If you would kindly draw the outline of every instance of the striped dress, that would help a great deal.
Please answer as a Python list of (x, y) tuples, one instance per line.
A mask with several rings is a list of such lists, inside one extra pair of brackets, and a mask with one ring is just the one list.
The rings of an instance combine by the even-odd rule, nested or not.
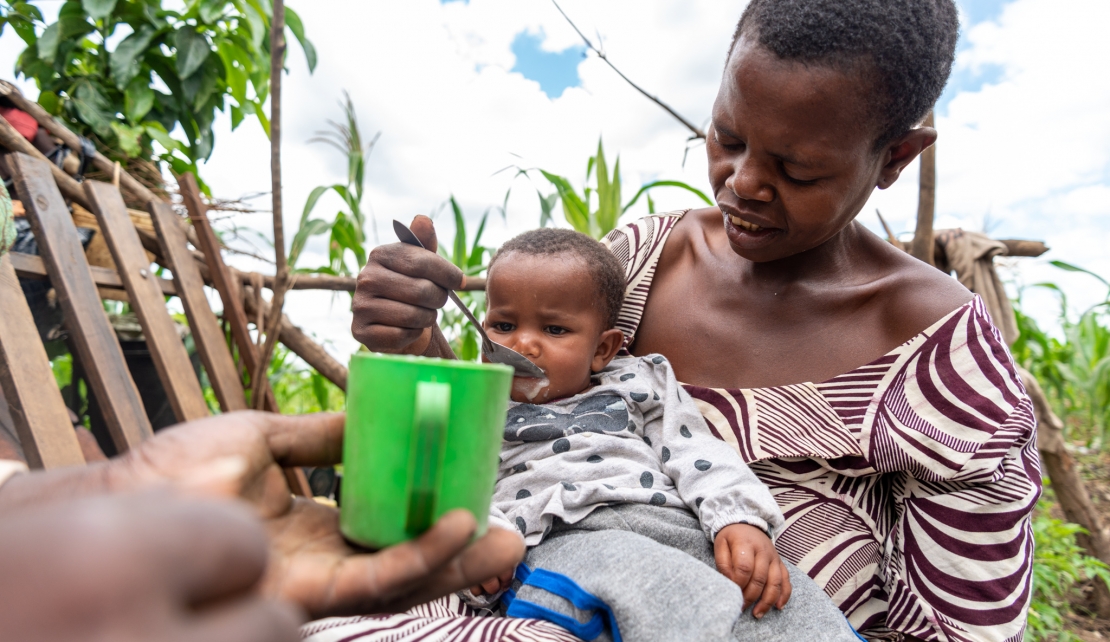
[[(757, 389), (715, 389), (686, 385), (715, 435), (734, 447), (771, 490), (787, 521), (776, 545), (781, 554), (820, 584), (865, 638), (899, 641), (905, 633), (930, 641), (1021, 641), (1031, 592), (1033, 545), (1031, 513), (1042, 488), (1032, 407), (1014, 369), (1012, 358), (978, 297), (880, 359), (827, 381)], [(323, 621), (306, 626), (305, 637), (313, 642), (409, 640), (570, 642), (574, 637), (546, 622), (479, 616), (452, 596), (401, 615)], [(604, 241), (626, 267), (628, 286), (619, 324), (630, 344), (637, 331), (663, 246), (682, 212), (650, 216), (611, 233)]]
[[(894, 350), (871, 363), (824, 382), (755, 389), (715, 389), (685, 385), (716, 435), (736, 448), (773, 493), (786, 518), (785, 530), (775, 543), (780, 553), (819, 583), (866, 638), (899, 639), (905, 633), (927, 640), (1021, 641), (1030, 597), (1033, 548), (1031, 513), (1042, 488), (1033, 411), (1009, 353), (978, 296)], [(682, 212), (647, 217), (611, 233), (604, 241), (627, 268), (628, 286), (619, 325), (630, 344), (634, 339), (665, 242)]]

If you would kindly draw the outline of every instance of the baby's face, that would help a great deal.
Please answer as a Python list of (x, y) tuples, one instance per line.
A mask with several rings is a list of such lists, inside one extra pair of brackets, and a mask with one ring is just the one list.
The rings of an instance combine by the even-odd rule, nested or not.
[(514, 252), (498, 259), (490, 273), (487, 288), (488, 311), (483, 325), (491, 339), (524, 355), (546, 372), (547, 382), (518, 377), (513, 380), (512, 399), (519, 402), (541, 403), (577, 394), (589, 387), (591, 368), (599, 370), (607, 364), (610, 356), (598, 357), (603, 333), (602, 308), (597, 289), (583, 260), (572, 255), (535, 256)]

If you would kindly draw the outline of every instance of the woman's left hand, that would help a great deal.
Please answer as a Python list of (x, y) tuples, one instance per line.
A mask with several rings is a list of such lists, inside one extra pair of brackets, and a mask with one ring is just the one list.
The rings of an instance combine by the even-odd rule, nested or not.
[(792, 589), (787, 570), (769, 537), (761, 529), (745, 524), (732, 524), (719, 531), (714, 542), (715, 558), (718, 570), (741, 588), (745, 601), (744, 608), (753, 603), (752, 615), (758, 620), (772, 608), (781, 609), (788, 603)]

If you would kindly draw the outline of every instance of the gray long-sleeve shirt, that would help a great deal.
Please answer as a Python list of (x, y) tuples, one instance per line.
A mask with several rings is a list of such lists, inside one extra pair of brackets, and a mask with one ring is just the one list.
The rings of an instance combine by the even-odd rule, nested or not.
[(596, 507), (617, 502), (688, 508), (698, 519), (711, 541), (723, 527), (737, 523), (753, 524), (773, 537), (782, 529), (783, 517), (770, 493), (730, 446), (713, 436), (691, 397), (678, 383), (666, 359), (659, 355), (617, 359), (594, 377), (592, 389), (573, 397), (542, 405), (511, 403), (507, 418), (498, 477), (491, 510), (491, 521), (505, 528), (518, 528), (529, 547), (541, 542), (555, 516), (571, 524), (583, 519)]

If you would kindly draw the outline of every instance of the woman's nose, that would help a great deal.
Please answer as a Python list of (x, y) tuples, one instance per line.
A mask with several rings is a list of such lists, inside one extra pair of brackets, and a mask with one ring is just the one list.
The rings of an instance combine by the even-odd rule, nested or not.
[(752, 158), (751, 154), (746, 152), (738, 156), (735, 161), (732, 172), (725, 182), (726, 187), (742, 200), (769, 202), (774, 199), (774, 191), (769, 182), (764, 168)]

